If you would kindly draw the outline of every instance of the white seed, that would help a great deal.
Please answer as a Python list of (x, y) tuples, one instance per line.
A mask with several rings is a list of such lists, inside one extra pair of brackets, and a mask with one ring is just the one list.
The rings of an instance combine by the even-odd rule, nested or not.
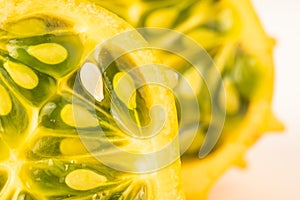
[(94, 117), (86, 108), (76, 105), (69, 104), (65, 105), (61, 111), (60, 115), (63, 121), (68, 125), (72, 127), (85, 128), (90, 127), (94, 127), (98, 126), (98, 121), (96, 117)]
[(44, 44), (39, 44), (34, 46), (30, 46), (27, 50), (28, 54), (36, 58), (40, 61), (47, 64), (52, 64), (52, 65), (61, 63), (61, 62), (65, 61), (68, 55), (68, 53), (66, 49), (62, 46), (56, 43), (42, 43)]
[(106, 177), (95, 172), (87, 169), (77, 169), (79, 170), (75, 170), (68, 174), (65, 179), (65, 183), (71, 188), (75, 190), (84, 191), (89, 190), (102, 186), (107, 180), (107, 178)]
[(8, 61), (4, 63), (4, 67), (11, 77), (16, 84), (26, 89), (31, 89), (35, 88), (38, 84), (39, 83), (39, 79), (35, 72), (27, 66), (23, 64), (19, 63), (15, 63), (10, 61)]
[(12, 102), (10, 97), (8, 93), (5, 88), (1, 85), (0, 86), (0, 116), (4, 116), (9, 114), (12, 108)]
[(53, 166), (54, 164), (53, 160), (51, 158), (48, 162), (48, 166)]
[(103, 84), (102, 76), (100, 71), (98, 67), (94, 64), (89, 62), (83, 65), (80, 72), (80, 78), (82, 83), (84, 87), (96, 100), (100, 102), (101, 101), (104, 99)]
[(113, 84), (114, 90), (119, 99), (128, 106), (129, 109), (133, 109), (136, 108), (136, 94), (135, 90), (136, 90), (134, 81), (133, 80), (126, 72), (119, 72), (114, 76), (113, 80)]

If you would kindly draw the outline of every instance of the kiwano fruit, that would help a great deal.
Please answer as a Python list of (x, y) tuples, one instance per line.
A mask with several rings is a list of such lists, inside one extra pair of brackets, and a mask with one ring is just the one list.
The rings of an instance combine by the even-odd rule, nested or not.
[[(223, 89), (209, 90), (207, 85), (213, 84), (214, 75), (208, 72), (200, 77), (190, 63), (178, 56), (165, 52), (158, 52), (161, 56), (162, 62), (169, 66), (174, 68), (186, 79), (197, 95), (201, 115), (197, 133), (188, 149), (183, 152), (182, 161), (182, 176), (187, 199), (200, 199), (205, 198), (210, 188), (214, 183), (230, 166), (245, 166), (243, 157), (252, 144), (256, 141), (267, 131), (278, 131), (283, 129), (283, 125), (273, 115), (271, 106), (274, 78), (274, 67), (272, 53), (275, 42), (264, 31), (249, 0), (189, 0), (185, 1), (175, 0), (165, 0), (161, 1), (149, 0), (107, 1), (103, 0), (94, 0), (94, 2), (118, 14), (135, 27), (149, 27), (166, 28), (178, 31), (191, 38), (206, 50), (208, 54), (212, 59), (222, 78)], [(220, 125), (218, 121), (212, 121), (212, 115), (222, 115), (222, 112), (212, 113), (213, 106), (225, 110), (225, 122), (217, 142), (212, 150), (203, 157), (200, 151), (203, 145), (207, 145), (215, 132), (208, 132), (208, 127), (216, 127)], [(180, 126), (180, 140), (181, 146), (187, 141), (191, 140), (190, 136), (189, 123)], [(181, 88), (180, 79), (177, 87), (181, 96), (188, 102), (189, 98)], [(172, 42), (172, 38), (167, 35), (160, 35), (156, 40)], [(211, 102), (210, 95), (222, 94), (223, 90), (226, 97), (214, 98)], [(177, 43), (184, 42), (176, 40)], [(191, 119), (191, 122), (198, 119)]]
[[(125, 21), (104, 9), (88, 2), (72, 0), (0, 0), (0, 9), (0, 200), (29, 200), (64, 199), (93, 200), (102, 199), (113, 200), (122, 199), (126, 200), (141, 199), (184, 199), (184, 194), (181, 188), (179, 149), (177, 137), (177, 118), (175, 101), (172, 92), (161, 86), (148, 84), (152, 76), (161, 83), (167, 80), (164, 71), (154, 66), (139, 70), (136, 66), (159, 62), (150, 50), (138, 50), (125, 54), (128, 49), (134, 50), (137, 46), (143, 46), (146, 42)], [(115, 39), (110, 39), (125, 31), (129, 33)], [(152, 111), (158, 104), (160, 109)], [(147, 133), (156, 135), (142, 135)]]

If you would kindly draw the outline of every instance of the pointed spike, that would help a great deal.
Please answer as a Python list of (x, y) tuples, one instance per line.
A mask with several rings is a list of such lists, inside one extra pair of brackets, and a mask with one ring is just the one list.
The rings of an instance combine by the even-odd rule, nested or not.
[(243, 169), (245, 169), (247, 167), (247, 163), (245, 159), (243, 158), (239, 158), (238, 160), (237, 158), (235, 165), (240, 168)]
[(264, 131), (270, 132), (270, 131), (274, 132), (272, 131), (280, 132), (284, 130), (285, 128), (283, 123), (273, 114), (272, 110), (270, 110), (268, 115), (268, 119), (266, 121), (266, 125), (264, 129)]

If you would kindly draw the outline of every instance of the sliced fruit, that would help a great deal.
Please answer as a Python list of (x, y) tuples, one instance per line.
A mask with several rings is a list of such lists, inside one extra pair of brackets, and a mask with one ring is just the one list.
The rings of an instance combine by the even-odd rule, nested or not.
[[(156, 68), (147, 68), (147, 74), (136, 67), (159, 62), (150, 50), (139, 50), (129, 53), (125, 50), (133, 50), (137, 46), (145, 46), (146, 42), (132, 27), (115, 15), (100, 7), (83, 0), (50, 0), (46, 2), (35, 0), (0, 0), (1, 5), (0, 36), (0, 199), (81, 199), (184, 199), (184, 194), (181, 187), (179, 149), (177, 138), (177, 121), (174, 97), (170, 91), (160, 86), (147, 83), (147, 76), (153, 76), (162, 81), (168, 75)], [(147, 138), (140, 136), (140, 130), (147, 129), (147, 125), (155, 127), (159, 131)], [(168, 112), (160, 113), (158, 118), (150, 112), (153, 105), (158, 105)], [(165, 151), (171, 141), (171, 151)], [(132, 35), (120, 34), (130, 30)], [(163, 151), (159, 158), (154, 153)], [(135, 75), (129, 74), (129, 70), (135, 70)], [(128, 95), (125, 91), (133, 91), (133, 95)], [(120, 53), (128, 53), (118, 58)], [(105, 63), (112, 58), (111, 63)], [(165, 164), (164, 160), (171, 160)], [(138, 83), (144, 84), (137, 87)], [(162, 118), (164, 123), (159, 123)]]
[[(182, 157), (183, 165), (183, 177), (187, 199), (205, 199), (207, 192), (213, 184), (229, 167), (239, 164), (247, 150), (267, 130), (281, 130), (284, 126), (270, 113), (274, 79), (273, 77), (274, 69), (272, 55), (274, 43), (273, 39), (266, 35), (253, 9), (249, 0), (228, 0), (216, 1), (212, 0), (196, 1), (164, 1), (159, 3), (155, 1), (147, 0), (143, 1), (135, 0), (126, 3), (122, 1), (117, 3), (94, 0), (92, 1), (103, 6), (118, 14), (136, 27), (161, 27), (177, 30), (192, 38), (208, 52), (222, 76), (225, 95), (217, 99), (210, 100), (210, 94), (222, 93), (222, 89), (216, 89), (212, 91), (207, 90), (201, 79), (193, 70), (190, 63), (185, 62), (180, 56), (175, 56), (171, 54), (158, 52), (166, 60), (166, 64), (176, 69), (189, 81), (190, 85), (198, 96), (199, 105), (201, 112), (200, 127), (192, 144)], [(207, 157), (199, 159), (198, 155), (201, 147), (208, 142), (204, 137), (211, 137), (206, 133), (209, 126), (215, 127), (217, 122), (211, 121), (212, 111), (213, 106), (226, 110), (226, 120), (219, 141), (213, 150)], [(190, 131), (189, 123), (185, 123), (180, 136), (182, 147), (194, 136)], [(188, 98), (186, 91), (187, 86), (179, 79), (178, 93), (184, 97)], [(212, 75), (208, 71), (203, 78), (207, 84), (214, 84)], [(172, 42), (172, 38), (164, 35), (156, 41)], [(270, 121), (276, 124), (270, 126)], [(176, 40), (177, 43), (183, 42)]]

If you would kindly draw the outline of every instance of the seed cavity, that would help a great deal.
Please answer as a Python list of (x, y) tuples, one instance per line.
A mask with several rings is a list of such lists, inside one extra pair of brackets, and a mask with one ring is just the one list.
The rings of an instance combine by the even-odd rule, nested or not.
[(63, 46), (56, 43), (45, 43), (37, 45), (28, 47), (27, 52), (32, 56), (36, 58), (40, 61), (47, 64), (53, 65), (58, 64), (66, 60), (68, 53), (66, 49)]
[(10, 97), (8, 93), (5, 88), (1, 85), (0, 86), (0, 116), (4, 116), (9, 114), (11, 112), (12, 108), (12, 102)]
[(102, 75), (99, 69), (95, 64), (88, 62), (83, 65), (80, 72), (80, 78), (82, 83), (84, 87), (96, 100), (100, 102), (101, 101), (104, 99), (103, 84)]
[(4, 67), (11, 77), (16, 84), (26, 89), (31, 89), (35, 88), (38, 84), (39, 83), (39, 79), (38, 77), (33, 70), (32, 70), (27, 66), (23, 64), (19, 63), (15, 63), (11, 61), (8, 61), (4, 63)]
[(136, 90), (134, 81), (133, 80), (130, 76), (130, 75), (125, 72), (119, 72), (117, 73), (116, 73), (113, 79), (113, 84), (114, 90), (117, 96), (122, 102), (126, 104), (129, 109), (133, 109), (136, 108), (136, 94), (135, 90)]
[(66, 105), (65, 105), (61, 111), (60, 115), (63, 122), (72, 127), (85, 128), (98, 126), (98, 121), (96, 117), (94, 117), (86, 108), (76, 105), (68, 104)]
[(107, 178), (106, 177), (95, 172), (90, 170), (84, 169), (77, 169), (79, 170), (75, 170), (68, 174), (65, 179), (65, 183), (71, 188), (75, 190), (84, 191), (94, 189), (103, 185), (107, 180)]

